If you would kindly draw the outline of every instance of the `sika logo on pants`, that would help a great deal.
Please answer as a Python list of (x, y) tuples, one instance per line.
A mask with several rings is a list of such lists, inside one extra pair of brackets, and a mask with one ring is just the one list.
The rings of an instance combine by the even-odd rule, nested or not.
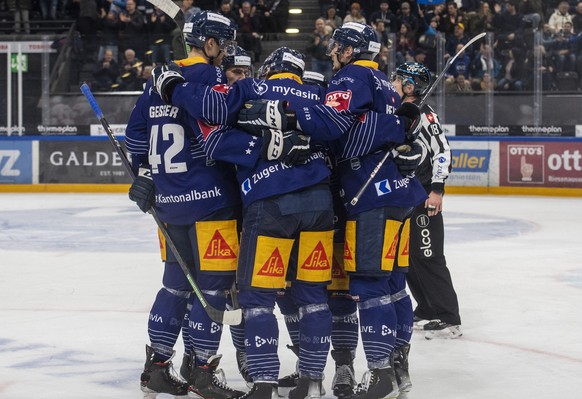
[(508, 164), (507, 173), (507, 178), (509, 183), (518, 183), (525, 184), (532, 183), (544, 183), (544, 145), (531, 145), (521, 144), (519, 145), (507, 145), (507, 160)]

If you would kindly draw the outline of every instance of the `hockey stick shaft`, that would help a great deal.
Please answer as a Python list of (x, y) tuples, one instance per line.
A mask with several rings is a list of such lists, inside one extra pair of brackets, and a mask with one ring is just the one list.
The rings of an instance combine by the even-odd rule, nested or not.
[[(188, 266), (177, 249), (164, 224), (159, 218), (155, 208), (151, 208), (150, 212), (166, 241), (166, 243), (175, 256), (178, 263), (190, 284), (196, 296), (211, 319), (218, 323), (230, 325), (237, 325), (241, 323), (242, 319), (242, 313), (241, 309), (221, 311), (213, 307), (208, 303), (189, 270)], [(117, 154), (121, 160), (131, 178), (135, 180), (135, 174), (128, 159), (123, 151), (121, 147), (91, 91), (87, 84), (83, 83), (80, 89), (85, 96), (104, 129)]]
[[(483, 32), (475, 36), (464, 45), (453, 57), (449, 58), (442, 71), (432, 83), (424, 94), (418, 106), (420, 110), (427, 103), (429, 96), (443, 78), (452, 64), (460, 55), (462, 53), (475, 42), (485, 36), (487, 32)], [(351, 206), (355, 206), (361, 197), (363, 193), (367, 188), (383, 165), (390, 156), (390, 155), (397, 156), (399, 152), (403, 152), (410, 151), (410, 146), (406, 145), (402, 145), (395, 150), (387, 151), (384, 156), (373, 170), (368, 178), (357, 193), (350, 202)], [(418, 123), (414, 129), (413, 136), (415, 136), (422, 127), (422, 123)]]
[(185, 17), (183, 12), (180, 7), (175, 4), (172, 0), (146, 0), (151, 4), (158, 8), (171, 18), (176, 24), (180, 32), (180, 41), (183, 50), (183, 54), (176, 54), (176, 59), (183, 59), (188, 57), (188, 52), (185, 41), (184, 37), (184, 33)]

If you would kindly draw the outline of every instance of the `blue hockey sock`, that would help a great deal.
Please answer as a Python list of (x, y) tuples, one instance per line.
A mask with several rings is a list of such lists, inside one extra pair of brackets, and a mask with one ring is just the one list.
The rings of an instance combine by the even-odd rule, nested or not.
[(331, 295), (328, 301), (328, 304), (332, 313), (332, 337), (331, 341), (332, 345), (335, 350), (342, 350), (355, 351), (357, 347), (359, 339), (359, 325), (357, 311), (357, 304), (350, 297), (344, 296), (337, 296)]
[(245, 329), (245, 338), (248, 343), (246, 350), (249, 376), (256, 382), (277, 382), (280, 365), (279, 359), (277, 354), (279, 330), (277, 321), (273, 313), (274, 308), (269, 308), (259, 307), (259, 308), (244, 309)]
[[(197, 297), (192, 304), (192, 309), (189, 315), (189, 335), (191, 348), (195, 357), (195, 362), (196, 366), (205, 365), (210, 357), (216, 354), (218, 349), (222, 333), (223, 326), (211, 320)], [(219, 290), (213, 291), (203, 291), (203, 294), (208, 303), (216, 309), (223, 310), (226, 308), (226, 295), (224, 291)]]
[(189, 292), (170, 290), (162, 287), (157, 295), (149, 315), (148, 328), (148, 333), (152, 347), (155, 353), (155, 360), (163, 362), (169, 359), (173, 354), (173, 349), (181, 329), (182, 321), (187, 310), (187, 304)]
[(412, 301), (406, 290), (406, 277), (405, 273), (399, 272), (393, 272), (389, 283), (392, 294), (391, 297), (394, 304), (397, 319), (396, 346), (398, 348), (410, 342), (412, 334), (413, 319), (414, 317)]
[(292, 300), (290, 292), (285, 292), (285, 294), (277, 296), (277, 304), (281, 312), (284, 317), (285, 324), (292, 343), (294, 346), (299, 347), (299, 331), (300, 327), (298, 306)]
[(299, 345), (300, 351), (299, 372), (301, 377), (306, 377), (319, 379), (323, 378), (323, 373), (330, 347), (332, 327), (332, 317), (328, 305), (325, 303), (306, 305), (299, 308), (300, 326), (300, 341)]

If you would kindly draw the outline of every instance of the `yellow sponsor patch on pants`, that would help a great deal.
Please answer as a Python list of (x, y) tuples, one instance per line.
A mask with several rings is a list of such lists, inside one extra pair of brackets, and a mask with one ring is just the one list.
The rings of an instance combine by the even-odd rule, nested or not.
[(200, 271), (235, 271), (237, 267), (239, 248), (237, 225), (237, 220), (228, 220), (226, 221), (202, 221), (196, 222), (196, 231), (200, 265)]
[(332, 268), (333, 246), (333, 230), (320, 232), (300, 232), (297, 271), (297, 280), (311, 282), (323, 282), (331, 280)]
[(349, 290), (349, 278), (348, 274), (344, 271), (344, 243), (334, 243), (333, 257), (332, 266), (332, 282), (327, 287), (328, 290)]
[(384, 241), (383, 245), (381, 269), (387, 271), (392, 271), (398, 256), (398, 248), (400, 232), (401, 227), (402, 223), (398, 221), (394, 220), (386, 220), (385, 224), (384, 237)]
[(345, 235), (345, 241), (343, 258), (344, 260), (344, 271), (355, 272), (356, 270), (356, 221), (349, 220), (346, 222)]
[(158, 227), (158, 235), (160, 251), (161, 257), (161, 259), (164, 263), (167, 259), (167, 249), (166, 240), (160, 229)]
[(276, 238), (264, 236), (258, 236), (253, 269), (253, 274), (251, 282), (251, 287), (262, 288), (281, 289), (285, 287), (285, 279), (288, 268), (291, 251), (294, 243), (293, 239)]
[(405, 220), (405, 221), (400, 234), (400, 242), (398, 251), (397, 266), (402, 267), (409, 267), (409, 255), (410, 233), (410, 218)]

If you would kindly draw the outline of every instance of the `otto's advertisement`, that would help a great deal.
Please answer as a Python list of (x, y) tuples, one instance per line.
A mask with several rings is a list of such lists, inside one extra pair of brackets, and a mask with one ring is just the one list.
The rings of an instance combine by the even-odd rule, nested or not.
[(516, 186), (582, 188), (582, 142), (566, 142), (562, 143), (554, 142), (518, 143), (500, 142), (500, 186)]

